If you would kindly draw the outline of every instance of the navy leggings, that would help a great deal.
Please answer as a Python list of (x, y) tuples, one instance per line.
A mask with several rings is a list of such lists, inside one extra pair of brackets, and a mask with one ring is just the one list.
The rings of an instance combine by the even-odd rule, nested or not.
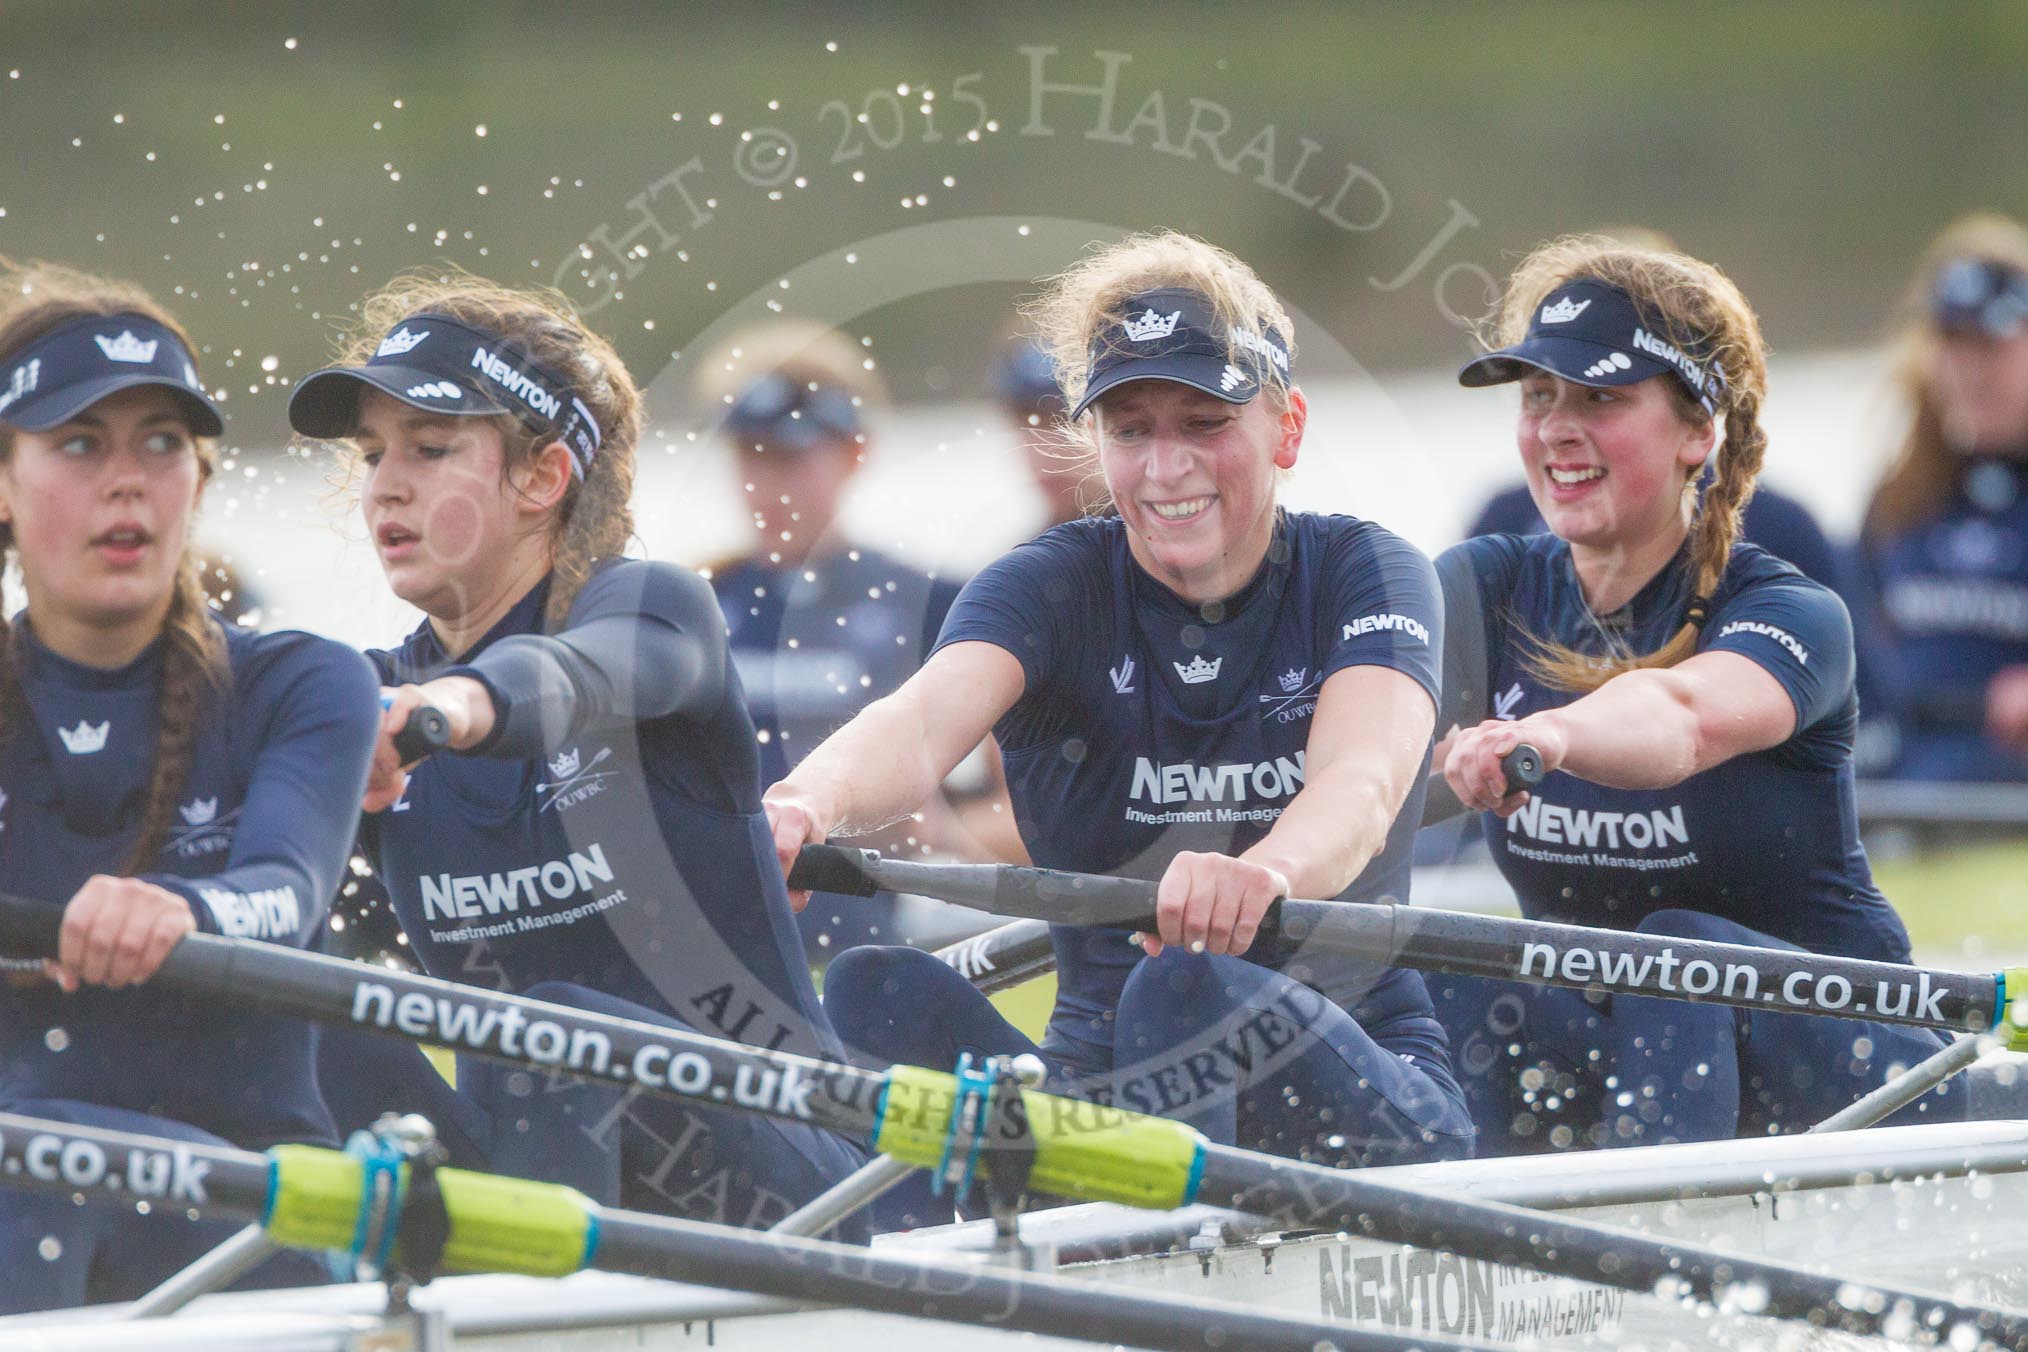
[[(325, 1030), (319, 1061), (320, 1084), (342, 1134), (367, 1126), (384, 1111), (421, 1113), (435, 1124), (456, 1165), (573, 1186), (597, 1203), (755, 1229), (770, 1226), (865, 1162), (861, 1149), (834, 1133), (749, 1112), (706, 1107), (588, 1082), (559, 1072), (537, 1072), (461, 1055), (454, 1089), (412, 1043), (334, 1026)], [(570, 983), (538, 983), (526, 996), (624, 1018), (690, 1029), (670, 1015)], [(854, 1219), (841, 1224), (829, 1237), (856, 1242), (865, 1238), (864, 1222)]]
[[(1189, 1122), (1211, 1140), (1344, 1167), (1466, 1157), (1473, 1134), (1461, 1094), (1445, 1067), (1377, 1043), (1346, 1011), (1291, 978), (1241, 959), (1193, 955), (1173, 947), (1137, 965), (1123, 988), (1116, 1016), (1115, 1065), (1098, 1069), (1054, 1039), (1038, 1046), (1000, 1015), (968, 981), (930, 954), (908, 948), (862, 947), (838, 955), (825, 977), (825, 1009), (852, 1053), (875, 1066), (904, 1063), (949, 1070), (963, 1051), (978, 1056), (1035, 1053), (1047, 1065), (1049, 1090)], [(942, 1223), (951, 1219), (951, 1200), (933, 1198), (927, 1176), (919, 1173), (875, 1203), (876, 1223), (882, 1229)], [(962, 1209), (976, 1214), (976, 1197)]]
[[(1452, 1041), (1455, 1067), (1479, 1133), (1479, 1154), (1489, 1156), (1575, 1148), (1716, 1140), (1805, 1130), (1884, 1082), (1894, 1069), (1911, 1065), (1941, 1050), (1945, 1039), (1929, 1030), (1866, 1021), (1619, 995), (1592, 997), (1575, 990), (1477, 978), (1430, 975), (1429, 989)], [(1637, 932), (1767, 947), (1796, 947), (1736, 923), (1695, 911), (1662, 910), (1639, 924)], [(1889, 1125), (1964, 1120), (1969, 1098), (1961, 1083), (1947, 1082), (1886, 1120)]]
[[(159, 1205), (143, 1216), (132, 1203), (94, 1202), (77, 1205), (69, 1194), (0, 1188), (0, 1316), (137, 1298), (241, 1229), (239, 1222), (193, 1221), (176, 1209)], [(82, 1126), (135, 1133), (211, 1146), (231, 1145), (219, 1137), (175, 1121), (126, 1110), (67, 1100), (28, 1100), (6, 1104), (8, 1112)], [(231, 1289), (322, 1284), (330, 1272), (318, 1255), (286, 1251), (264, 1262)]]

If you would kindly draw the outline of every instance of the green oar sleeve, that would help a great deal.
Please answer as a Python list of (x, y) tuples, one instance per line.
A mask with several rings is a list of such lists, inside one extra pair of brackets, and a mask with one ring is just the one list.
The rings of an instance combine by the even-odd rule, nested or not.
[[(562, 1276), (584, 1269), (597, 1245), (595, 1207), (581, 1194), (565, 1186), (444, 1168), (436, 1176), (450, 1224), (441, 1262), (448, 1271), (503, 1272), (537, 1276)], [(339, 1151), (303, 1146), (279, 1146), (268, 1152), (273, 1162), (265, 1229), (279, 1244), (310, 1249), (347, 1250), (355, 1244), (365, 1169), (360, 1159)]]
[[(1164, 1209), (1190, 1204), (1195, 1198), (1203, 1167), (1203, 1137), (1183, 1123), (1025, 1089), (1021, 1097), (1036, 1153), (1029, 1183), (1034, 1191), (1145, 1208)], [(873, 1144), (883, 1155), (933, 1170), (942, 1159), (957, 1091), (953, 1074), (898, 1065), (890, 1073)]]

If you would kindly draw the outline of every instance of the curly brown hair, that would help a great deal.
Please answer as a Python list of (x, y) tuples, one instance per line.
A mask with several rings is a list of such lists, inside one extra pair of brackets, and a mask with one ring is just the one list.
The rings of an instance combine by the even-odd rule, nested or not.
[[(583, 584), (600, 561), (621, 556), (634, 533), (631, 503), (643, 417), (641, 393), (614, 347), (587, 326), (569, 300), (556, 290), (504, 286), (457, 268), (421, 270), (396, 277), (361, 301), (358, 318), (340, 336), (336, 361), (350, 366), (367, 362), (386, 333), (418, 313), (436, 313), (509, 340), (566, 382), (597, 420), (602, 443), (582, 479), (573, 478), (549, 523), (552, 579), (545, 617), (550, 626), (560, 625)], [(555, 441), (554, 433), (531, 430), (515, 415), (502, 413), (489, 418), (504, 438), (503, 479)], [(354, 476), (359, 466), (347, 443), (339, 443)]]
[[(230, 686), (223, 632), (214, 618), (199, 579), (194, 549), (186, 539), (163, 629), (163, 651), (158, 698), (158, 730), (139, 833), (122, 869), (129, 873), (146, 869), (166, 839), (191, 765), (197, 728), (208, 705)], [(46, 262), (17, 263), (0, 257), (0, 363), (66, 322), (92, 316), (136, 315), (168, 328), (192, 351), (196, 349), (174, 318), (139, 286)], [(21, 681), (22, 650), (17, 629), (0, 615), (0, 737), (32, 723)], [(208, 482), (217, 461), (216, 442), (211, 438), (193, 437), (202, 482)], [(10, 561), (15, 549), (13, 523), (0, 521), (0, 561)], [(13, 430), (0, 424), (0, 464), (10, 463), (14, 448)]]

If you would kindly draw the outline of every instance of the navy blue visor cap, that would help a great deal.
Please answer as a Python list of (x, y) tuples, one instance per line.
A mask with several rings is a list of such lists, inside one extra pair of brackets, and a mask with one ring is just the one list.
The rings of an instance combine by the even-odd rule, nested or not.
[(505, 338), (440, 314), (420, 313), (402, 320), (384, 337), (369, 360), (362, 365), (326, 367), (304, 378), (295, 388), (288, 407), (289, 423), (302, 435), (326, 439), (348, 437), (357, 430), (360, 399), (365, 389), (374, 388), (408, 406), (442, 416), (471, 417), (511, 414), (532, 432), (562, 441), (572, 456), (574, 473), (582, 479), (602, 442), (597, 420), (564, 380)]
[(1248, 404), (1268, 382), (1288, 387), (1293, 381), (1287, 338), (1270, 327), (1257, 334), (1233, 325), (1224, 334), (1205, 295), (1185, 288), (1157, 288), (1133, 296), (1102, 323), (1089, 344), (1087, 384), (1070, 417), (1079, 417), (1100, 397), (1117, 386), (1138, 380), (1162, 380), (1183, 384), (1234, 404)]
[(203, 387), (189, 349), (170, 328), (139, 314), (123, 313), (107, 316), (88, 316), (65, 322), (28, 344), (0, 369), (0, 423), (33, 432), (45, 431), (69, 421), (108, 395), (128, 388), (156, 386), (170, 390), (187, 412), (192, 433), (211, 438), (223, 433), (223, 415)]
[(1574, 383), (1597, 387), (1628, 386), (1664, 373), (1674, 376), (1709, 415), (1716, 416), (1726, 385), (1722, 369), (1693, 341), (1680, 345), (1640, 312), (1631, 297), (1618, 288), (1594, 279), (1579, 279), (1555, 289), (1539, 307), (1522, 342), (1484, 354), (1463, 366), (1458, 383), (1471, 388), (1518, 381), (1532, 370), (1546, 371)]

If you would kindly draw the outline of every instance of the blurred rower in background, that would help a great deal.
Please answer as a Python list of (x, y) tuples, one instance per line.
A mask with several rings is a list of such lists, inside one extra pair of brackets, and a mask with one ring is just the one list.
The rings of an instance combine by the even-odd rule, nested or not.
[(1087, 516), (1086, 501), (1103, 497), (1103, 486), (1092, 486), (1090, 469), (1073, 453), (1066, 450), (1060, 424), (1066, 409), (1052, 359), (1035, 335), (1019, 328), (1004, 333), (991, 363), (990, 382), (992, 393), (1017, 441), (1026, 466), (1044, 502), (1047, 516), (1041, 527), (1045, 529)]
[[(779, 781), (808, 752), (867, 703), (896, 689), (914, 673), (934, 640), (959, 587), (845, 536), (837, 523), (847, 490), (867, 459), (870, 415), (888, 404), (887, 390), (861, 348), (836, 330), (810, 320), (786, 319), (738, 332), (706, 358), (697, 377), (698, 402), (718, 415), (751, 510), (757, 538), (750, 553), (706, 570), (726, 620), (731, 650), (756, 725), (764, 784)], [(889, 895), (869, 900), (818, 893), (798, 917), (811, 961), (822, 964), (842, 948), (869, 941), (934, 943), (948, 939), (942, 908), (903, 908)], [(872, 846), (913, 852), (951, 830), (948, 807), (933, 802), (920, 822), (904, 822)]]
[(1899, 778), (1961, 781), (2028, 781), (2028, 230), (2004, 216), (1977, 215), (1958, 220), (1936, 238), (1918, 270), (1901, 339), (1899, 378), (1910, 412), (1899, 456), (1873, 495), (1862, 529), (1860, 553), (1906, 693), (1903, 745), (1894, 769)]

